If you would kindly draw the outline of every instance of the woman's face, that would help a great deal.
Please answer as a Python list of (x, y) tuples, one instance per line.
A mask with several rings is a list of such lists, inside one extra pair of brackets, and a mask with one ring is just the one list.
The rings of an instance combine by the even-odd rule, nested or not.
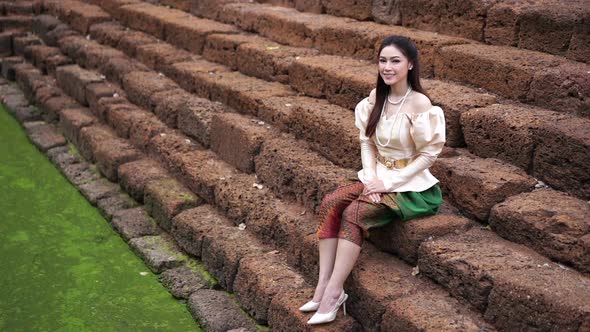
[(407, 78), (408, 72), (412, 65), (401, 51), (394, 46), (385, 46), (382, 50), (379, 56), (379, 61), (378, 66), (379, 72), (386, 85), (393, 85), (399, 82), (406, 82)]

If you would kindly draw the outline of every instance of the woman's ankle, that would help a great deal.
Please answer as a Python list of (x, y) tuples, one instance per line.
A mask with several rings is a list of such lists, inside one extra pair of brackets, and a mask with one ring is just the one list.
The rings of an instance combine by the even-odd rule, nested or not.
[(325, 290), (328, 284), (328, 280), (323, 281), (321, 280), (317, 283), (312, 301), (316, 302), (320, 302), (323, 296)]

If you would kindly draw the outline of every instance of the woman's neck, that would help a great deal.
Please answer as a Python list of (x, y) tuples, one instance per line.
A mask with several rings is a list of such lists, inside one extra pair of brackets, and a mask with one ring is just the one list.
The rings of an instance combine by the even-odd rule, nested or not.
[(400, 83), (390, 86), (390, 91), (389, 96), (393, 98), (396, 97), (400, 98), (405, 95), (410, 85), (406, 82), (401, 83), (400, 81)]

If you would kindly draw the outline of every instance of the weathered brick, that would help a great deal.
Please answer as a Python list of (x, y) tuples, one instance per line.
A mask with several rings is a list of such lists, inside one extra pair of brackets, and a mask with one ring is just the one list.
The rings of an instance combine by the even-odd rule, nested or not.
[(483, 108), (475, 109), (462, 113), (461, 122), (466, 143), (471, 151), (481, 157), (488, 158), (498, 158), (513, 164), (527, 171), (532, 170), (534, 149), (537, 143), (536, 136), (537, 130), (545, 124), (564, 118), (563, 114), (542, 109), (523, 106), (495, 104)]
[(155, 273), (160, 273), (166, 270), (176, 268), (185, 264), (188, 258), (180, 249), (168, 235), (158, 235), (156, 236), (147, 236), (131, 239), (129, 244), (135, 253), (142, 258), (148, 267)]
[(251, 119), (234, 113), (214, 114), (211, 125), (211, 150), (215, 151), (218, 156), (225, 161), (234, 166), (243, 172), (250, 173), (254, 172), (254, 159), (259, 152), (262, 144), (271, 135), (269, 131), (255, 119)]
[(152, 109), (151, 98), (156, 92), (171, 90), (179, 87), (173, 82), (173, 81), (156, 73), (152, 72), (135, 71), (127, 74), (123, 77), (123, 87), (127, 94), (130, 101), (146, 109)]
[(118, 172), (120, 184), (125, 191), (138, 202), (143, 202), (144, 196), (144, 190), (147, 184), (153, 181), (169, 177), (168, 172), (156, 162), (150, 159), (141, 159), (136, 161), (125, 163), (120, 166)]
[(499, 329), (516, 330), (534, 326), (543, 329), (559, 328), (564, 331), (575, 331), (587, 321), (588, 311), (586, 298), (590, 295), (590, 281), (579, 273), (563, 268), (523, 246), (515, 244), (500, 238), (492, 232), (475, 228), (465, 233), (455, 236), (446, 237), (421, 245), (419, 257), (420, 273), (432, 278), (449, 290), (455, 296), (466, 300), (478, 309), (485, 312), (485, 319)]
[(92, 113), (88, 108), (83, 108), (74, 108), (64, 109), (61, 113), (60, 120), (60, 124), (67, 139), (73, 143), (77, 146), (79, 145), (79, 133), (82, 128), (93, 124), (98, 122), (98, 120)]
[(184, 186), (176, 180), (169, 178), (163, 178), (158, 180), (153, 180), (146, 184), (145, 189), (144, 201), (147, 210), (163, 229), (170, 231), (172, 227), (174, 217), (179, 213), (184, 210), (192, 208), (202, 204), (202, 200), (191, 192)]
[(533, 174), (557, 189), (569, 192), (583, 199), (590, 199), (590, 179), (588, 156), (590, 152), (590, 135), (587, 129), (590, 124), (590, 120), (583, 118), (566, 118), (549, 123), (539, 128), (537, 134), (538, 143), (535, 151), (533, 165)]
[(467, 214), (484, 221), (488, 218), (490, 210), (494, 205), (513, 195), (532, 190), (536, 181), (522, 170), (499, 160), (491, 158), (483, 159), (460, 150), (457, 156), (439, 158), (430, 169), (435, 177), (439, 180), (444, 193)]
[(503, 237), (515, 242), (523, 244), (550, 258), (571, 264), (580, 270), (586, 272), (590, 272), (590, 245), (585, 239), (590, 237), (590, 206), (586, 202), (557, 191), (548, 189), (539, 190), (510, 197), (505, 201), (493, 207), (490, 217), (490, 224), (496, 233)]
[(202, 289), (197, 291), (190, 296), (188, 305), (193, 317), (198, 320), (201, 326), (208, 331), (223, 332), (241, 328), (245, 331), (253, 331), (257, 329), (255, 322), (242, 311), (238, 303), (227, 293), (223, 291)]
[(111, 224), (120, 235), (127, 241), (133, 238), (154, 235), (159, 235), (161, 232), (155, 222), (150, 217), (143, 207), (134, 207), (136, 208), (127, 209), (116, 212), (111, 219)]
[(71, 65), (69, 66), (63, 66), (56, 69), (56, 77), (59, 85), (67, 94), (71, 96), (82, 105), (88, 106), (88, 102), (86, 96), (86, 85), (93, 83), (102, 82), (103, 80), (99, 75), (93, 72), (83, 69), (76, 65)]
[(141, 153), (127, 142), (120, 139), (113, 139), (107, 144), (102, 144), (95, 149), (94, 155), (99, 170), (105, 177), (114, 182), (118, 180), (118, 170), (119, 166), (125, 163), (140, 159), (142, 157)]
[(51, 125), (44, 122), (29, 122), (24, 124), (25, 129), (29, 138), (40, 150), (44, 152), (52, 148), (66, 144), (66, 140), (62, 135), (58, 133), (55, 127)]
[(248, 313), (260, 323), (267, 323), (268, 319), (268, 313), (272, 299), (277, 296), (282, 297), (284, 292), (290, 291), (294, 291), (309, 287), (304, 280), (302, 276), (297, 273), (285, 263), (285, 259), (282, 255), (275, 252), (269, 252), (258, 256), (241, 259), (238, 271), (235, 280), (233, 289), (237, 298)]
[[(235, 27), (206, 19), (200, 19), (193, 16), (185, 16), (178, 18), (177, 17), (167, 18), (165, 22), (166, 40), (167, 41), (177, 46), (198, 54), (202, 53), (207, 35), (215, 33), (237, 33), (238, 31)], [(176, 15), (175, 10), (170, 10), (170, 15)]]

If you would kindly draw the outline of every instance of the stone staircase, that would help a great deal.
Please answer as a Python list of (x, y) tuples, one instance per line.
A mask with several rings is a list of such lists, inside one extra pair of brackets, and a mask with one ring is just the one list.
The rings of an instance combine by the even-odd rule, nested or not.
[[(351, 19), (352, 14), (334, 8), (354, 8), (348, 1), (333, 2), (334, 9), (318, 1), (279, 2), (311, 13), (274, 5), (235, 1), (160, 1), (161, 5), (137, 0), (66, 1), (48, 0), (36, 2), (2, 2), (2, 75), (17, 82), (27, 98), (39, 106), (46, 121), (58, 123), (65, 137), (111, 181), (117, 182), (141, 204), (185, 252), (201, 260), (223, 288), (234, 293), (242, 308), (259, 322), (279, 331), (309, 330), (297, 308), (311, 296), (317, 272), (316, 210), (322, 197), (360, 166), (358, 139), (351, 108), (371, 91), (376, 72), (372, 60), (382, 37), (399, 33), (415, 39), (422, 53), (424, 84), (436, 104), (444, 108), (447, 121), (448, 146), (431, 170), (441, 181), (446, 200), (441, 215), (389, 226), (372, 234), (345, 288), (350, 295), (348, 316), (316, 330), (444, 331), (469, 330), (585, 331), (590, 329), (590, 210), (589, 163), (585, 157), (590, 150), (589, 122), (590, 65), (558, 56), (525, 50), (527, 41), (519, 36), (518, 48), (482, 44), (466, 32), (469, 39)], [(444, 28), (444, 19), (429, 27), (403, 20), (401, 24), (458, 35)], [(478, 23), (465, 12), (466, 22)], [(315, 10), (338, 16), (316, 14)]]

